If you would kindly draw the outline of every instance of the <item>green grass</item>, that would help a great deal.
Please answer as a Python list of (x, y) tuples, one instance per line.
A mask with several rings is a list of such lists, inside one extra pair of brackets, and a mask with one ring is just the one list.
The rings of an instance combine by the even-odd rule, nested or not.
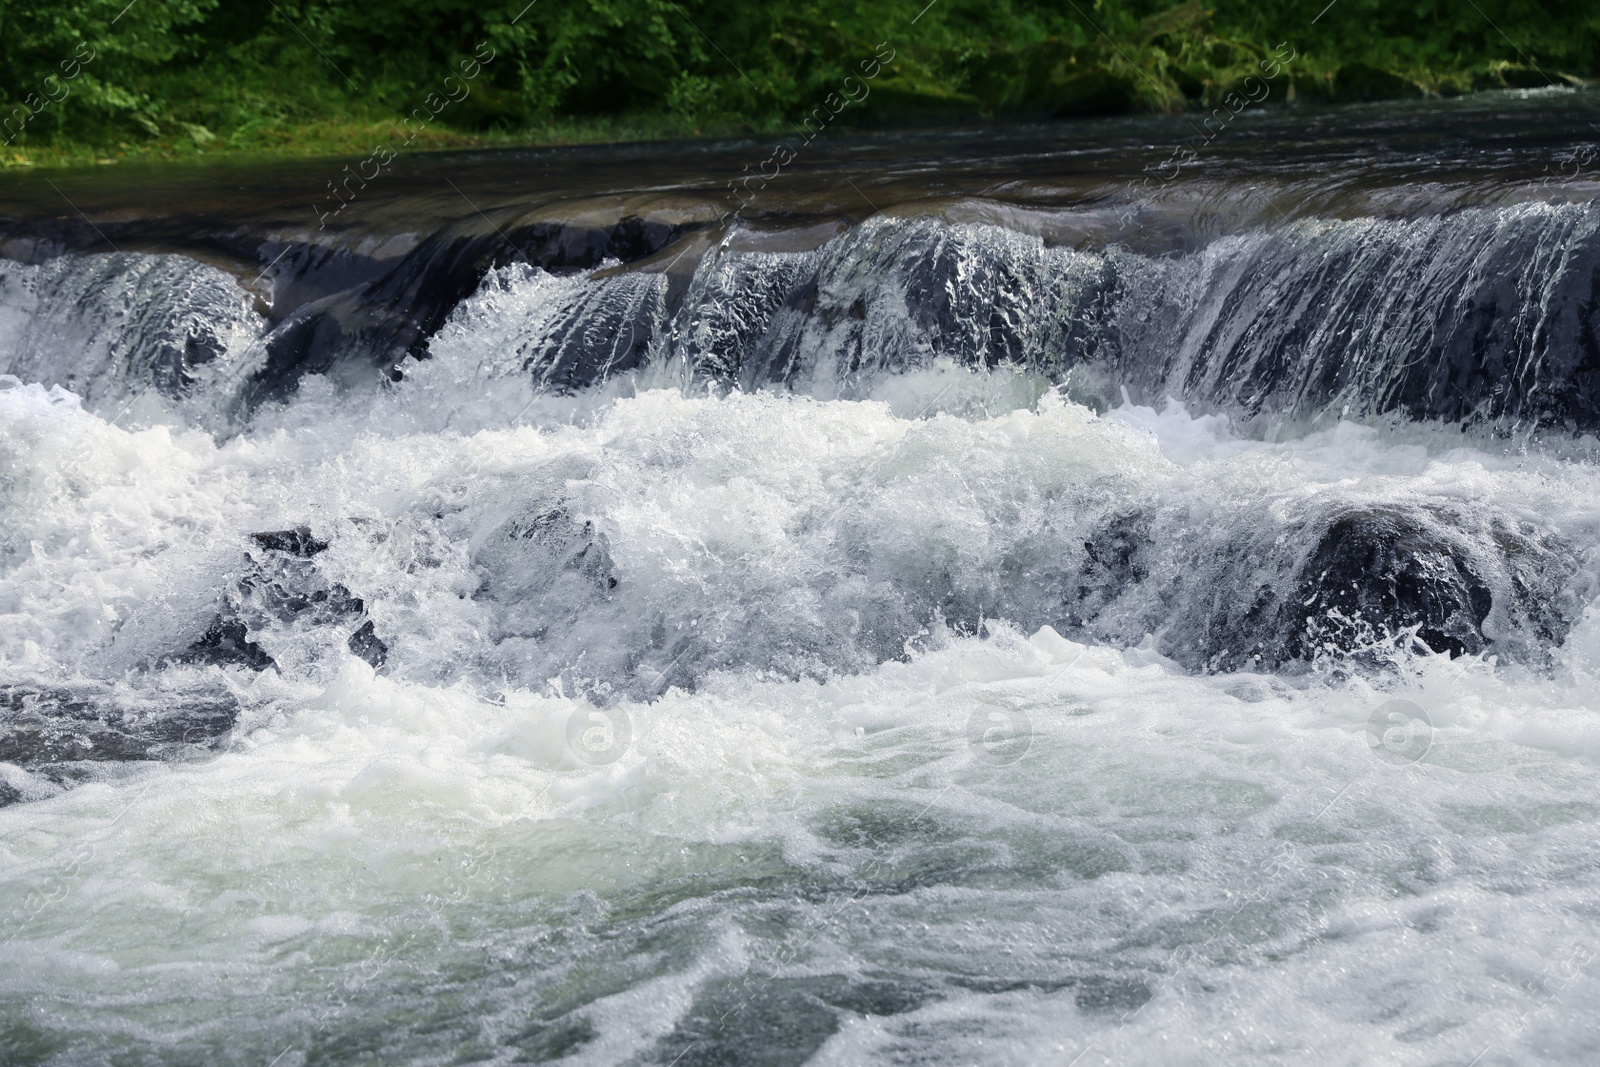
[[(382, 144), (396, 144), (394, 117), (383, 120), (334, 119), (294, 125), (277, 122), (259, 124), (226, 139), (203, 135), (197, 139), (188, 130), (109, 145), (58, 140), (44, 145), (9, 149), (0, 155), (0, 165), (7, 169), (77, 167), (123, 163), (229, 161), (365, 156)], [(566, 119), (534, 127), (512, 130), (466, 131), (443, 129), (425, 131), (410, 144), (408, 151), (591, 144), (727, 136), (753, 131), (747, 124), (714, 123), (696, 127), (669, 117), (642, 116)]]

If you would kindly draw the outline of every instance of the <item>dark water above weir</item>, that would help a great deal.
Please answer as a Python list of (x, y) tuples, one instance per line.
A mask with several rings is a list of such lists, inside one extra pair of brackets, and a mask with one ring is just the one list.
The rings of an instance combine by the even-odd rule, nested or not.
[(821, 138), (767, 184), (752, 180), (772, 144), (652, 145), (420, 156), (363, 179), (330, 162), (9, 175), (0, 184), (0, 966), (0, 1064), (1592, 1063), (1600, 1049), (1591, 1003), (1600, 991), (1600, 628), (1600, 96), (1547, 91), (1341, 109), (1244, 111), (1173, 173), (1172, 151), (1201, 137), (1182, 118)]

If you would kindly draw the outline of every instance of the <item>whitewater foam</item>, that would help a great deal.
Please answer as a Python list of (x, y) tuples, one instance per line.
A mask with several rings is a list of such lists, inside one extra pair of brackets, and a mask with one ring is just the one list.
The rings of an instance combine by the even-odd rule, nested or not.
[[(657, 315), (661, 281), (550, 275), (517, 266), (491, 277), (398, 381), (363, 394), (314, 377), (243, 424), (134, 412), (37, 382), (0, 387), (0, 667), (12, 691), (94, 693), (122, 717), (80, 729), (79, 760), (5, 769), (0, 805), (0, 1058), (21, 1063), (170, 1062), (967, 1063), (1588, 1062), (1600, 1041), (1588, 1004), (1596, 995), (1600, 624), (1592, 608), (1600, 474), (1583, 450), (1473, 436), (1435, 425), (1334, 425), (1271, 441), (1204, 405), (1119, 403), (1020, 366), (976, 371), (947, 358), (862, 382), (851, 397), (729, 387), (696, 370), (754, 317), (711, 322), (660, 362), (620, 355), (603, 385), (564, 392), (535, 377), (578, 351), (560, 339), (594, 314)], [(1293, 588), (1292, 559), (1235, 549), (1225, 583), (1206, 564), (1231, 547), (1286, 544), (1329, 507), (1458, 513), (1471, 551), (1505, 551), (1503, 519), (1560, 541), (1572, 616), (1539, 658), (1507, 645), (1453, 658), (1393, 647), (1376, 667), (1330, 655), (1273, 674), (1239, 663), (1209, 674), (1172, 639), (1244, 587)], [(247, 620), (270, 670), (187, 659), (245, 578), (349, 593), (388, 651), (377, 670), (349, 647), (355, 615), (294, 610)], [(104, 727), (130, 746), (178, 695), (232, 708), (231, 727), (145, 758), (105, 759)], [(306, 528), (299, 555), (250, 535)], [(1391, 745), (1390, 701), (1417, 708)]]

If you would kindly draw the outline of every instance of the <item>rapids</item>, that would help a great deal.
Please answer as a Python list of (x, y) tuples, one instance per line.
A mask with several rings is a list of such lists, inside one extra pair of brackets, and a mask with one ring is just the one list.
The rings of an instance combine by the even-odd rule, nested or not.
[[(716, 189), (753, 145), (698, 147), (649, 171), (635, 149), (411, 160), (324, 233), (273, 198), (306, 164), (237, 190), (226, 174), (176, 195), (63, 184), (83, 219), (18, 180), (0, 202), (0, 775), (0, 1061), (9, 1064), (595, 1064), (1592, 1063), (1600, 1047), (1600, 663), (1600, 182), (1542, 172), (1599, 112), (1585, 93), (1241, 117), (1238, 141), (1171, 186), (1131, 180), (1179, 131), (1157, 119), (1087, 124), (1069, 149), (1041, 131), (901, 135), (824, 147), (736, 217)], [(838, 178), (854, 173), (875, 202), (841, 206)]]

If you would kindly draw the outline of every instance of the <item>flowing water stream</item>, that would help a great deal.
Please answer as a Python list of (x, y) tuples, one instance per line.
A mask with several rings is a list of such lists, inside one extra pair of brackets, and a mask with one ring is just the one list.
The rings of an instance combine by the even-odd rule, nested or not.
[(725, 188), (771, 152), (756, 142), (402, 158), (318, 226), (331, 163), (8, 178), (0, 191), (0, 906), (0, 1063), (22, 1065), (247, 1064), (1589, 1064), (1600, 1049), (1600, 227), (1600, 179), (1570, 162), (1600, 138), (1600, 101), (1583, 93), (1546, 91), (1313, 112), (1247, 111), (1171, 181), (1145, 179), (1192, 131), (1179, 119), (820, 140), (744, 205)]

